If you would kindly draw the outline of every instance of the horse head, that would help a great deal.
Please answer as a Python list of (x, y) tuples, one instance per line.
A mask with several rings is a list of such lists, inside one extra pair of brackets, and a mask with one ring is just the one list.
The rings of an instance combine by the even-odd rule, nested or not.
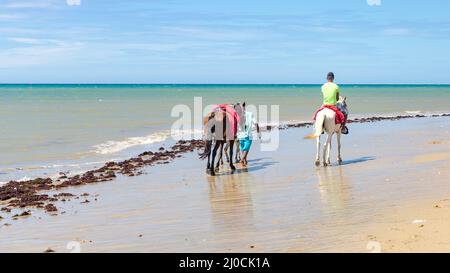
[(336, 106), (344, 115), (345, 116), (347, 117), (348, 115), (348, 109), (346, 101), (347, 98), (345, 97), (339, 96), (339, 99), (336, 105)]
[(233, 107), (237, 114), (239, 118), (239, 122), (241, 125), (245, 124), (245, 113), (244, 109), (246, 104), (245, 102), (241, 103), (239, 102), (235, 104), (233, 104)]

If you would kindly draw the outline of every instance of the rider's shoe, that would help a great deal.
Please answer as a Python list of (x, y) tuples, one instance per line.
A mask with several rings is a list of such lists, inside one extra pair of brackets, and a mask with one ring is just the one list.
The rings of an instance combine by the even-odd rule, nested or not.
[(341, 133), (345, 135), (346, 135), (350, 132), (349, 131), (347, 126), (343, 126), (341, 129)]

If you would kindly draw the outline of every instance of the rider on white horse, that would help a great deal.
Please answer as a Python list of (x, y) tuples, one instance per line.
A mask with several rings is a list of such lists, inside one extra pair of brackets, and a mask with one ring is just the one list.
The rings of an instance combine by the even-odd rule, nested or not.
[[(334, 81), (335, 77), (333, 72), (329, 72), (327, 76), (327, 83), (324, 84), (321, 89), (322, 89), (323, 101), (323, 105), (321, 109), (325, 106), (338, 106), (339, 111), (344, 115), (344, 118), (341, 124), (342, 128), (341, 129), (341, 133), (344, 134), (348, 134), (348, 129), (345, 125), (346, 121), (346, 113), (342, 113), (343, 109), (339, 109), (339, 105), (337, 105), (338, 100), (339, 102), (340, 93), (340, 89), (338, 85), (334, 83)], [(337, 113), (335, 114), (339, 115), (341, 114)]]
[(331, 71), (327, 76), (328, 82), (322, 86), (323, 104), (321, 108), (316, 112), (314, 117), (315, 123), (315, 133), (306, 137), (307, 138), (317, 138), (316, 166), (320, 165), (320, 137), (323, 132), (327, 132), (327, 139), (324, 145), (323, 158), (324, 167), (325, 166), (331, 165), (330, 160), (331, 141), (334, 133), (337, 133), (338, 151), (338, 164), (342, 163), (341, 154), (341, 145), (340, 141), (341, 133), (347, 134), (349, 130), (345, 127), (345, 123), (348, 113), (345, 98), (340, 97), (339, 92), (339, 86), (334, 83), (334, 75)]

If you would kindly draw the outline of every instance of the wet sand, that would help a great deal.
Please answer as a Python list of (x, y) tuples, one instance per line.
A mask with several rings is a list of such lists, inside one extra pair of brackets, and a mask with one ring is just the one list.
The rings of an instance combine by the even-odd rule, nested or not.
[[(450, 197), (449, 170), (450, 138), (450, 118), (436, 117), (369, 123), (354, 123), (350, 125), (351, 134), (343, 137), (343, 166), (314, 167), (315, 142), (302, 139), (311, 132), (311, 128), (294, 128), (280, 131), (281, 147), (275, 152), (260, 152), (255, 142), (247, 169), (241, 169), (232, 175), (226, 169), (215, 177), (208, 177), (204, 171), (206, 162), (198, 161), (196, 153), (187, 153), (170, 164), (145, 167), (143, 175), (130, 177), (119, 174), (115, 180), (105, 183), (96, 183), (78, 187), (70, 187), (70, 191), (78, 197), (55, 203), (60, 215), (52, 217), (51, 212), (31, 209), (31, 216), (23, 216), (16, 220), (6, 217), (0, 221), (0, 252), (44, 252), (48, 247), (58, 252), (68, 252), (67, 243), (71, 241), (81, 242), (81, 252), (326, 252), (369, 252), (368, 243), (379, 242), (382, 251), (439, 251), (450, 252), (450, 239), (446, 232), (450, 227), (449, 202), (445, 201)], [(335, 163), (336, 152), (333, 148), (331, 160)], [(425, 220), (422, 227), (413, 220)], [(90, 195), (82, 196), (86, 191)], [(439, 203), (440, 208), (433, 206)]]

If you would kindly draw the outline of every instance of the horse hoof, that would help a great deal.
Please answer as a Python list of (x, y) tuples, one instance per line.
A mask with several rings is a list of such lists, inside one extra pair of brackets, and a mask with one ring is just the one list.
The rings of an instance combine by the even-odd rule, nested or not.
[(338, 164), (341, 165), (342, 165), (343, 162), (342, 159), (338, 159)]
[(210, 174), (211, 172), (211, 170), (210, 169), (206, 169), (206, 174)]
[(323, 166), (324, 164), (324, 168), (325, 167), (331, 166), (331, 163), (327, 162), (329, 163), (324, 162)]
[(233, 165), (230, 166), (230, 167), (232, 171), (236, 170), (236, 167)]
[(211, 171), (210, 174), (210, 176), (215, 176), (215, 172), (213, 171)]
[(318, 166), (320, 166), (320, 161), (318, 159), (316, 162), (315, 160), (315, 165)]
[(219, 167), (215, 168), (214, 172), (215, 170), (215, 172), (219, 172), (219, 168), (217, 168)]

